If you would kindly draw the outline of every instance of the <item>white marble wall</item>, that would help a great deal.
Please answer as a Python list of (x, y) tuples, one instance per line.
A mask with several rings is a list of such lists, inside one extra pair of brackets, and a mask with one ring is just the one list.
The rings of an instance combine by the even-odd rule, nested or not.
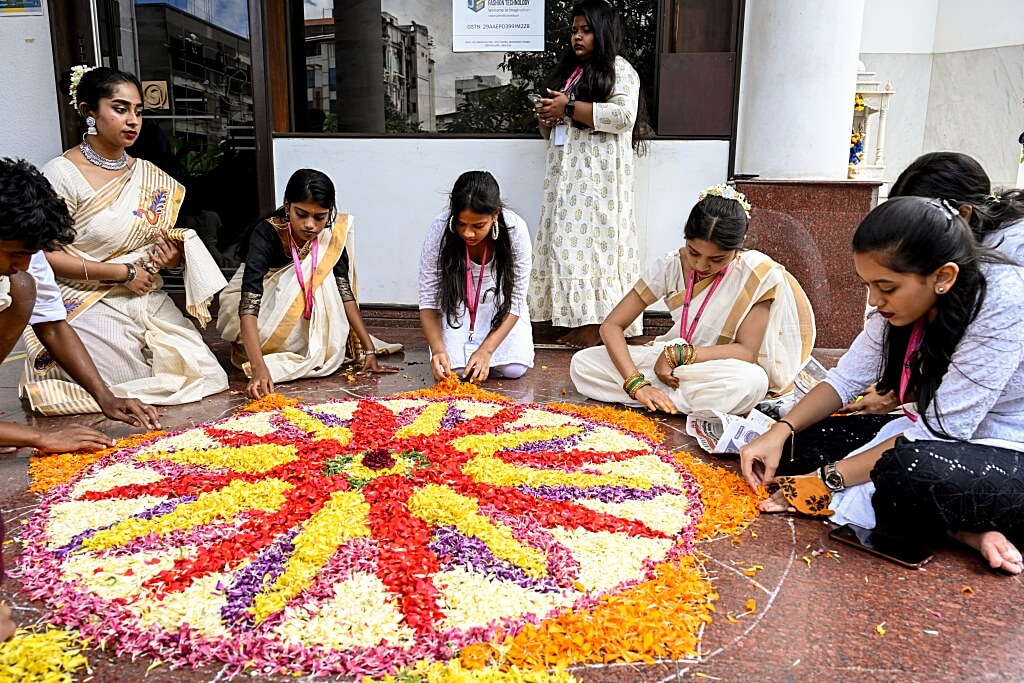
[(1024, 127), (1024, 32), (1021, 28), (1021, 0), (906, 0), (895, 4), (890, 0), (865, 0), (865, 14), (861, 44), (861, 59), (882, 83), (891, 81), (897, 93), (892, 97), (887, 126), (885, 179), (891, 183), (908, 163), (925, 151), (959, 150), (979, 158), (996, 185), (1016, 186), (1021, 149), (1017, 139)]
[[(896, 92), (890, 99), (890, 106), (886, 126), (885, 159), (886, 166), (885, 177), (887, 182), (893, 182), (900, 171), (923, 152), (931, 79), (933, 54), (861, 54), (861, 60), (868, 71), (875, 72), (875, 78), (882, 83), (891, 82)], [(865, 146), (868, 158), (874, 148), (878, 117), (873, 117), (870, 137)]]
[(922, 151), (947, 149), (966, 152), (979, 160), (996, 186), (1012, 186), (1016, 183), (1021, 150), (1017, 140), (1024, 126), (1024, 46), (1019, 44), (1014, 46), (936, 54), (933, 59), (929, 103)]

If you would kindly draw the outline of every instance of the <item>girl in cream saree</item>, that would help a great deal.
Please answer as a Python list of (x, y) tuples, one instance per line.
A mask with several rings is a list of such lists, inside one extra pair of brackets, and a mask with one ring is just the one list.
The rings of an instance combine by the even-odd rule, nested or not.
[(286, 187), (284, 206), (256, 225), (250, 238), (246, 260), (221, 295), (217, 327), (224, 339), (232, 343), (232, 362), (251, 378), (245, 393), (258, 400), (274, 390), (274, 384), (303, 378), (329, 376), (338, 370), (347, 358), (362, 357), (364, 371), (394, 373), (398, 369), (377, 364), (377, 354), (400, 352), (402, 346), (384, 344), (367, 333), (355, 297), (353, 255), (353, 216), (336, 213), (334, 185), (326, 175), (313, 169), (301, 169), (293, 174)]
[[(204, 325), (210, 320), (208, 308), (213, 296), (226, 282), (195, 231), (173, 229), (185, 188), (148, 161), (137, 160), (124, 172), (95, 190), (67, 153), (49, 162), (42, 170), (59, 195), (63, 196), (75, 221), (77, 237), (64, 251), (48, 255), (59, 283), (70, 323), (79, 335), (114, 395), (163, 406), (188, 403), (227, 389), (227, 376), (198, 332), (163, 291), (159, 268), (178, 260), (183, 268), (187, 311)], [(28, 398), (33, 409), (48, 415), (100, 411), (94, 400), (55, 363), (29, 329), (24, 333), (28, 352), (20, 386), (21, 395)]]
[[(709, 418), (717, 413), (745, 414), (768, 395), (785, 394), (813, 348), (815, 329), (811, 306), (798, 282), (779, 264), (760, 252), (740, 249), (747, 230), (749, 206), (742, 194), (730, 187), (717, 186), (702, 193), (685, 227), (686, 246), (667, 254), (653, 264), (600, 328), (605, 345), (575, 353), (569, 371), (578, 391), (593, 399)], [(627, 346), (622, 330), (658, 299), (665, 301), (674, 318), (671, 330), (645, 346)]]

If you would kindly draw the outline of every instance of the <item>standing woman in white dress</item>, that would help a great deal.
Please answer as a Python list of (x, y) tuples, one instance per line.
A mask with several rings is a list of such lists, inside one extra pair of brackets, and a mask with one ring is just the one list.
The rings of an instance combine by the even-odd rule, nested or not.
[(487, 171), (468, 171), (458, 178), (451, 192), (449, 209), (436, 217), (422, 245), (419, 276), (420, 321), (431, 352), (431, 367), (434, 377), (439, 380), (453, 371), (474, 382), (485, 381), (492, 373), (510, 380), (520, 377), (533, 365), (534, 353), (532, 331), (525, 299), (531, 268), (532, 252), (528, 229), (524, 220), (503, 205), (497, 180)]
[[(584, 0), (573, 7), (572, 43), (548, 80), (548, 97), (539, 99), (537, 113), (541, 133), (549, 140), (541, 217), (537, 233), (535, 268), (531, 278), (529, 301), (534, 318), (573, 329), (558, 341), (577, 349), (600, 344), (599, 327), (640, 276), (640, 258), (633, 206), (634, 184), (634, 153), (643, 154), (645, 144), (639, 136), (646, 128), (639, 78), (636, 71), (623, 56), (624, 32), (621, 18), (606, 0)], [(626, 331), (627, 337), (642, 334), (642, 322), (637, 320)]]

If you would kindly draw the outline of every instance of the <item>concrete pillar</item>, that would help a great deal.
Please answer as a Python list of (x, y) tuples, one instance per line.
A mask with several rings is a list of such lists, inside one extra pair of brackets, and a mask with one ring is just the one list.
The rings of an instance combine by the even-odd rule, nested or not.
[(741, 73), (736, 158), (736, 174), (755, 174), (764, 179), (795, 180), (841, 180), (846, 178), (853, 103), (865, 0), (747, 0)]

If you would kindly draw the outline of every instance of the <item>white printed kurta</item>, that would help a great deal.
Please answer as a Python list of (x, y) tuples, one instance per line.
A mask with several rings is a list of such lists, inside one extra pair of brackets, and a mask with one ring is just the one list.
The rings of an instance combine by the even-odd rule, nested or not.
[[(555, 146), (552, 132), (546, 160), (542, 213), (534, 247), (534, 261), (528, 300), (532, 318), (559, 326), (572, 327), (603, 322), (640, 276), (640, 263), (633, 205), (634, 183), (634, 160), (632, 134), (639, 98), (639, 79), (633, 67), (621, 56), (615, 60), (615, 84), (608, 102), (593, 104), (594, 129), (569, 127), (565, 146)], [(642, 334), (642, 320), (637, 320), (625, 331), (628, 336)]]

